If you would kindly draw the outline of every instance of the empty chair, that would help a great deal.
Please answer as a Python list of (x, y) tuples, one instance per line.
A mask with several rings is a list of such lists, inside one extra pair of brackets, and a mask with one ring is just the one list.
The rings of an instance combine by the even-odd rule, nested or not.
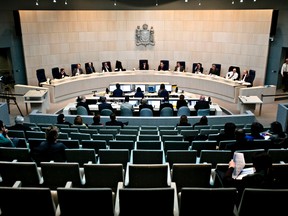
[(137, 129), (130, 129), (122, 128), (124, 129), (120, 129), (119, 132), (119, 133), (125, 135), (123, 134), (130, 135), (138, 135), (138, 133), (139, 133)]
[(42, 82), (46, 82), (47, 80), (45, 73), (45, 69), (38, 69), (36, 70), (36, 74), (38, 81), (38, 85), (41, 86), (43, 86), (41, 84)]
[(85, 128), (79, 128), (79, 132), (82, 133), (86, 133), (90, 134), (91, 138), (93, 134), (98, 134), (98, 129), (93, 129), (87, 128), (89, 129)]
[(183, 106), (179, 108), (177, 112), (177, 116), (182, 116), (183, 115), (190, 116), (190, 111), (189, 107), (185, 106)]
[(99, 151), (99, 149), (105, 149), (107, 148), (106, 143), (107, 143), (106, 140), (82, 140), (81, 146), (82, 144), (82, 149), (94, 149), (96, 155), (98, 155)]
[(69, 138), (69, 137), (68, 133), (59, 132), (58, 135), (58, 139), (64, 139), (68, 140)]
[(42, 131), (26, 131), (26, 139), (33, 138), (40, 138), (45, 139), (46, 137), (46, 133)]
[(135, 215), (139, 216), (156, 215), (160, 215), (171, 216), (179, 214), (178, 206), (178, 202), (175, 187), (161, 188), (130, 188), (120, 187), (119, 192), (118, 190), (115, 206), (115, 216), (124, 215)]
[(193, 150), (197, 150), (197, 156), (200, 157), (201, 150), (216, 150), (217, 142), (218, 141), (202, 140), (195, 140), (193, 141), (192, 141), (191, 145), (191, 149)]
[(14, 216), (19, 215), (40, 216), (38, 215), (45, 216), (55, 216), (56, 208), (55, 204), (51, 195), (50, 189), (41, 187), (26, 187), (21, 184), (21, 180), (15, 183), (14, 187), (0, 187), (0, 201), (1, 215), (9, 215)]
[(165, 187), (169, 187), (171, 184), (170, 168), (168, 163), (162, 164), (134, 164), (128, 163), (127, 166), (125, 178), (125, 187), (134, 188), (146, 188)]
[(233, 146), (236, 142), (236, 140), (221, 140), (219, 143), (219, 150), (231, 149), (230, 148), (230, 146)]
[(83, 180), (82, 176), (80, 172), (80, 168), (78, 163), (51, 162), (41, 162), (40, 165), (42, 174), (44, 181), (43, 186), (48, 187), (52, 190), (58, 189), (56, 188), (59, 187), (64, 187), (66, 184), (66, 182), (71, 181), (75, 187), (82, 187), (85, 182)]
[(79, 140), (77, 139), (59, 139), (58, 141), (63, 143), (67, 148), (72, 149), (79, 149), (80, 147)]
[(80, 144), (82, 141), (83, 140), (91, 140), (91, 138), (90, 134), (86, 133), (79, 133), (71, 132), (70, 134), (70, 138), (75, 140), (79, 140)]
[(99, 164), (122, 164), (124, 169), (126, 169), (126, 166), (129, 161), (130, 161), (130, 157), (129, 150), (127, 149), (99, 149)]
[(131, 109), (123, 107), (123, 108), (120, 109), (120, 115), (123, 116), (133, 116), (133, 111)]
[(142, 108), (139, 113), (140, 116), (147, 116), (145, 117), (153, 116), (153, 111), (151, 109), (147, 108)]
[(171, 168), (172, 168), (174, 163), (196, 163), (197, 153), (197, 151), (195, 150), (167, 150), (166, 155), (166, 161), (169, 163), (170, 167)]
[(142, 141), (147, 140), (145, 141), (150, 140), (156, 141), (160, 140), (160, 136), (158, 135), (145, 135), (147, 134), (143, 135), (142, 134), (138, 135), (138, 141), (140, 141), (144, 140)]
[(146, 129), (144, 130), (140, 129), (139, 132), (140, 135), (145, 135), (143, 134), (150, 135), (158, 135), (159, 134), (158, 129)]
[(197, 116), (206, 116), (210, 115), (210, 109), (198, 109), (197, 112)]
[(76, 127), (72, 127), (74, 128), (60, 128), (60, 132), (67, 133), (69, 134), (69, 137), (71, 132), (78, 133), (79, 131), (80, 130)]
[(57, 187), (57, 194), (61, 216), (82, 215), (101, 215), (114, 216), (114, 205), (112, 189), (110, 188), (86, 188), (72, 187), (72, 182), (68, 182), (65, 187)]
[(272, 163), (278, 163), (282, 162), (287, 163), (288, 161), (288, 149), (268, 149), (268, 153), (271, 157), (272, 161)]
[[(115, 130), (116, 128), (118, 134), (121, 128), (122, 130), (122, 126), (118, 125), (107, 125), (106, 124), (105, 129), (114, 129)], [(99, 129), (98, 130), (99, 132)]]
[(142, 125), (140, 129), (143, 130), (158, 130), (158, 126), (152, 125)]
[(188, 141), (173, 141), (167, 140), (169, 141), (164, 141), (163, 143), (163, 147), (165, 154), (166, 154), (168, 150), (188, 150), (190, 145), (190, 142)]
[(40, 143), (46, 140), (45, 138), (28, 138), (28, 145), (31, 152), (33, 152), (34, 149), (40, 145)]
[(148, 61), (147, 59), (141, 59), (143, 60), (139, 60), (139, 70), (149, 70), (149, 66)]
[(199, 131), (200, 133), (201, 129), (210, 129), (211, 126), (209, 125), (196, 125), (195, 124), (194, 129)]
[(201, 150), (200, 154), (200, 158), (199, 162), (202, 163), (210, 163), (212, 164), (212, 168), (216, 168), (217, 163), (229, 163), (232, 157), (232, 154), (230, 150)]
[(173, 109), (170, 107), (165, 107), (163, 108), (162, 108), (160, 112), (160, 116), (173, 116), (174, 114), (173, 113)]
[(158, 128), (159, 131), (164, 130), (175, 130), (175, 126), (171, 125), (159, 125)]
[(171, 181), (176, 183), (177, 188), (177, 192), (180, 192), (183, 187), (211, 187), (210, 182), (210, 178), (212, 165), (210, 164), (180, 164), (174, 163), (172, 168)]
[(140, 126), (134, 125), (124, 125), (123, 129), (127, 129), (138, 130), (140, 129)]
[[(236, 188), (211, 188), (189, 187), (185, 188), (182, 188), (181, 193), (179, 197), (179, 205), (180, 216), (201, 215), (217, 215), (230, 216), (234, 215), (234, 211), (236, 203), (237, 196), (237, 192)], [(200, 197), (205, 197), (205, 202), (198, 198)], [(225, 206), (222, 204), (225, 203)]]
[(165, 161), (164, 154), (163, 150), (140, 150), (136, 149), (138, 150), (132, 150), (131, 155), (131, 163), (136, 164), (163, 164)]
[(10, 130), (9, 128), (9, 137), (12, 138), (10, 137), (17, 138), (26, 138), (25, 133), (23, 130)]
[(287, 203), (285, 199), (282, 198), (288, 196), (288, 189), (262, 189), (246, 188), (243, 193), (241, 199), (238, 209), (238, 215), (241, 216), (264, 215), (285, 215), (287, 212)]
[(93, 134), (92, 137), (93, 140), (106, 140), (104, 141), (109, 142), (109, 140), (113, 140), (114, 139), (114, 135), (112, 134)]
[(104, 129), (100, 129), (98, 130), (99, 134), (112, 134), (114, 139), (117, 133), (118, 135), (118, 129), (112, 129), (102, 128)]
[(137, 135), (132, 134), (128, 135), (130, 134), (117, 134), (115, 137), (116, 140), (131, 140), (135, 142), (137, 139)]
[(108, 144), (111, 150), (112, 149), (128, 149), (130, 152), (133, 148), (134, 150), (134, 143), (136, 143), (132, 140), (110, 140)]
[(5, 186), (13, 186), (13, 184), (17, 181), (21, 181), (23, 186), (32, 187), (36, 186), (40, 186), (43, 182), (43, 180), (38, 170), (37, 166), (35, 162), (0, 162), (0, 171), (2, 179), (2, 182), (0, 182), (0, 185)]
[(218, 129), (220, 131), (222, 129), (224, 129), (224, 124), (213, 124), (215, 125), (211, 125), (211, 129)]
[(288, 164), (273, 163), (272, 165), (272, 169), (273, 183), (276, 189), (277, 188), (283, 188), (288, 189)]
[(84, 170), (86, 182), (85, 183), (85, 187), (90, 188), (95, 187), (100, 188), (104, 188), (104, 187), (113, 189), (111, 190), (116, 193), (117, 189), (118, 182), (123, 182), (124, 180), (124, 172), (123, 165), (121, 164), (90, 164), (86, 163), (85, 165), (84, 163)]
[(217, 133), (219, 133), (219, 129), (201, 129), (199, 134), (202, 135), (219, 134)]
[(65, 149), (65, 154), (67, 163), (68, 162), (74, 162), (78, 163), (80, 167), (83, 167), (83, 164), (88, 162), (96, 164), (96, 159), (95, 150), (93, 149)]
[(59, 67), (55, 67), (51, 69), (53, 79), (61, 79), (61, 77)]
[(76, 114), (79, 115), (88, 115), (88, 113), (87, 109), (83, 106), (78, 106), (77, 109), (76, 113), (77, 112)]
[(165, 135), (178, 135), (178, 131), (173, 129), (174, 130), (159, 130), (159, 132), (160, 136)]
[(77, 128), (79, 132), (79, 129), (83, 129), (87, 128), (87, 126), (83, 124), (81, 125), (72, 124), (70, 127), (73, 128)]
[(5, 147), (0, 147), (0, 161), (8, 161), (12, 162), (13, 160), (17, 160), (17, 162), (32, 162), (32, 157), (31, 159), (30, 153), (28, 148), (23, 148)]
[(245, 162), (248, 163), (252, 163), (253, 161), (252, 159), (255, 154), (255, 153), (264, 152), (266, 151), (263, 149), (253, 149), (251, 150), (238, 150), (234, 152), (239, 152), (244, 154)]
[(168, 141), (183, 141), (184, 139), (183, 135), (179, 134), (177, 135), (162, 135), (162, 140), (163, 142)]
[(109, 116), (114, 112), (112, 110), (108, 109), (103, 109), (100, 111), (100, 115), (103, 116)]
[(155, 150), (161, 150), (162, 148), (162, 143), (159, 139), (158, 141), (137, 141), (136, 144), (136, 148), (134, 149), (145, 149), (150, 150), (148, 149), (152, 150), (154, 149)]

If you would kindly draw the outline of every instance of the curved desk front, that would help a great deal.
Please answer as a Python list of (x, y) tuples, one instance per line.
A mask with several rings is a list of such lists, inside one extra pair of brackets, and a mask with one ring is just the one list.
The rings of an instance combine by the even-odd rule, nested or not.
[(243, 84), (243, 83), (226, 79), (222, 77), (200, 74), (193, 74), (189, 72), (153, 71), (155, 70), (143, 71), (138, 70), (134, 71), (110, 72), (98, 72), (91, 74), (85, 74), (78, 76), (65, 78), (58, 80), (51, 80), (51, 84), (47, 83), (41, 83), (43, 87), (49, 88), (51, 102), (57, 102), (73, 98), (82, 95), (86, 95), (91, 93), (96, 90), (98, 91), (102, 91), (108, 87), (110, 83), (117, 82), (131, 82), (131, 84), (144, 82), (167, 82), (173, 85), (177, 85), (179, 89), (197, 94), (201, 94), (234, 103), (236, 103), (239, 95), (239, 89), (247, 86)]

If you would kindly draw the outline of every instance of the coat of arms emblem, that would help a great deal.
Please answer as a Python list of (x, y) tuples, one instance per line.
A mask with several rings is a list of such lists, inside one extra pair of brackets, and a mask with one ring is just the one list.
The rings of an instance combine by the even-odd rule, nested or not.
[(140, 26), (137, 26), (136, 33), (136, 44), (137, 46), (142, 45), (146, 46), (149, 45), (155, 45), (154, 36), (154, 30), (152, 26), (149, 31), (148, 26), (147, 24), (143, 24), (142, 28), (141, 30)]

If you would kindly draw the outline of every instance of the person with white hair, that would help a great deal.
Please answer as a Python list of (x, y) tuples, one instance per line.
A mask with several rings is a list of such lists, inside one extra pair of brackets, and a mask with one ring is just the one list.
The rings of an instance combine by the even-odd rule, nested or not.
[(9, 127), (9, 130), (23, 130), (25, 132), (28, 130), (30, 130), (30, 127), (25, 125), (24, 124), (24, 120), (25, 120), (23, 116), (19, 115), (17, 115), (14, 120), (15, 122), (15, 124), (14, 125)]

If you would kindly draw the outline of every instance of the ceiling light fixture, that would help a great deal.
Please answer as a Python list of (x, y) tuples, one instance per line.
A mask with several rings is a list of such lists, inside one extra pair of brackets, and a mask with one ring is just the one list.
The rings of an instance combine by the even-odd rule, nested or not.
[(114, 6), (117, 6), (117, 4), (116, 0), (114, 2)]
[(54, 0), (53, 1), (53, 3), (56, 3), (58, 1)]
[(158, 0), (156, 0), (156, 2), (155, 6), (158, 6)]
[(234, 1), (234, 0), (232, 0), (232, 4), (236, 3)]
[(243, 0), (240, 0), (240, 3), (243, 3)]
[(189, 2), (187, 1), (189, 0), (185, 0), (185, 3)]
[(39, 4), (38, 0), (36, 0), (35, 5), (38, 6), (39, 6)]
[(68, 0), (65, 0), (65, 3), (63, 4), (68, 5)]

